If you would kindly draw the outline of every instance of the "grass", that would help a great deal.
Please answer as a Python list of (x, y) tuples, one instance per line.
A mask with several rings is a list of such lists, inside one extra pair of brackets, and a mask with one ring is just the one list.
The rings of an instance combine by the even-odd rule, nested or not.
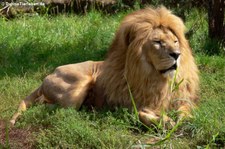
[[(198, 27), (190, 40), (191, 45), (194, 49), (197, 63), (200, 69), (201, 87), (200, 95), (201, 97), (199, 108), (193, 111), (194, 118), (179, 125), (176, 131), (164, 129), (163, 127), (157, 127), (146, 130), (142, 129), (136, 122), (135, 115), (128, 113), (127, 109), (118, 109), (112, 112), (106, 109), (101, 111), (89, 111), (84, 108), (80, 111), (76, 111), (70, 108), (64, 109), (57, 106), (36, 105), (31, 108), (24, 114), (16, 125), (16, 127), (21, 129), (30, 127), (34, 129), (33, 137), (34, 135), (33, 145), (37, 148), (129, 148), (137, 146), (141, 147), (147, 140), (156, 139), (156, 143), (154, 147), (165, 148), (223, 148), (225, 145), (225, 94), (224, 90), (225, 78), (225, 62), (224, 55), (210, 56), (205, 55), (200, 49), (204, 48), (205, 27)], [(43, 78), (58, 66), (70, 63), (74, 63), (87, 60), (102, 60), (112, 39), (121, 19), (126, 13), (122, 13), (112, 16), (101, 15), (101, 13), (91, 12), (85, 16), (72, 16), (42, 17), (36, 16), (31, 18), (25, 17), (10, 21), (0, 20), (0, 119), (9, 119), (15, 111), (18, 105), (19, 101), (40, 85)], [(187, 27), (192, 26), (197, 16), (190, 13), (187, 22)], [(203, 26), (206, 26), (204, 18), (201, 18), (203, 22)]]
[[(110, 112), (103, 112), (99, 113), (95, 112), (87, 112), (87, 110), (82, 110), (78, 112), (71, 108), (67, 109), (63, 109), (56, 106), (50, 108), (42, 105), (33, 108), (27, 112), (21, 121), (18, 125), (20, 127), (24, 127), (28, 124), (42, 126), (43, 128), (37, 135), (37, 147), (42, 148), (53, 146), (57, 148), (98, 148), (105, 147), (118, 148), (122, 146), (129, 146), (135, 142), (137, 138), (132, 138), (132, 132), (127, 130), (127, 126), (129, 126), (128, 118), (126, 114), (127, 111), (120, 109), (114, 113)], [(121, 116), (120, 121), (115, 118), (116, 114)], [(138, 134), (141, 139), (141, 134)]]

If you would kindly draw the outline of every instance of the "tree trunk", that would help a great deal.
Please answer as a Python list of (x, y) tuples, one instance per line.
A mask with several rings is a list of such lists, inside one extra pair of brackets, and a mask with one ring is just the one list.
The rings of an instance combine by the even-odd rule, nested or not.
[(222, 41), (223, 45), (224, 44), (225, 38), (225, 32), (224, 15), (224, 8), (225, 4), (224, 0), (209, 0), (208, 3), (208, 15), (209, 33), (209, 38), (213, 40)]

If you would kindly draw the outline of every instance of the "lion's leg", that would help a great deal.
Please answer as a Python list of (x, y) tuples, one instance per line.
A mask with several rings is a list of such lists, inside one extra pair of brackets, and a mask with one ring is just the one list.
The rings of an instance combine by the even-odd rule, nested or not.
[(33, 103), (38, 101), (40, 100), (44, 100), (41, 91), (41, 87), (40, 87), (37, 89), (28, 96), (23, 100), (20, 103), (16, 113), (13, 116), (10, 121), (11, 124), (14, 125), (19, 116), (23, 113), (22, 112), (26, 111), (26, 109), (30, 107)]
[(150, 126), (153, 124), (155, 124), (159, 121), (160, 117), (155, 114), (156, 113), (152, 111), (147, 109), (142, 109), (144, 110), (139, 111), (139, 117), (140, 121), (144, 123), (145, 125)]
[[(146, 109), (141, 109), (143, 110), (139, 111), (139, 117), (141, 121), (142, 122), (146, 125), (148, 126), (160, 124), (158, 123), (161, 121), (164, 123), (162, 124), (166, 124), (168, 128), (169, 127), (172, 126), (172, 128), (175, 124), (175, 123), (171, 118), (164, 114), (160, 115), (160, 112), (156, 112), (145, 108)], [(169, 124), (169, 126), (168, 125)]]
[(75, 83), (68, 92), (65, 93), (61, 99), (57, 101), (61, 106), (66, 107), (73, 107), (77, 110), (79, 110), (84, 101), (85, 100), (92, 85), (92, 80), (91, 76), (87, 76), (85, 77), (84, 77)]
[(184, 104), (183, 104), (179, 107), (177, 111), (179, 112), (178, 119), (178, 121), (180, 121), (186, 118), (192, 118), (191, 109), (194, 107), (190, 105), (191, 104), (186, 103)]

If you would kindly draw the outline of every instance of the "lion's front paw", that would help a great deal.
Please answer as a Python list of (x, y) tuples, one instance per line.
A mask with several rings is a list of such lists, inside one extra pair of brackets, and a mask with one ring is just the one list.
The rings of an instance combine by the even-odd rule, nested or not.
[(176, 122), (174, 122), (174, 120), (166, 115), (164, 113), (162, 117), (163, 117), (162, 120), (163, 118), (163, 123), (164, 127), (168, 129), (172, 129), (176, 124)]
[(181, 106), (178, 110), (179, 114), (178, 113), (178, 118), (177, 122), (181, 122), (185, 120), (188, 120), (193, 118), (193, 116), (190, 111), (191, 111), (190, 106), (185, 105)]
[(145, 125), (150, 126), (154, 125), (157, 126), (162, 126), (167, 129), (170, 129), (176, 125), (176, 123), (172, 120), (174, 119), (172, 119), (166, 115), (165, 114), (159, 115), (152, 111), (147, 109), (141, 109), (143, 110), (139, 111), (139, 115), (140, 121), (144, 123)]

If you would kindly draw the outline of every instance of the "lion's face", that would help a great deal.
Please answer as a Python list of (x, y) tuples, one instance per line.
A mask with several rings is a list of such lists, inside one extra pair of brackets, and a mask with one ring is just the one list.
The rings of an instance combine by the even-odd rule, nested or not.
[(173, 77), (175, 70), (179, 67), (180, 59), (180, 55), (181, 53), (178, 39), (171, 30), (170, 30), (166, 28), (160, 27), (155, 29), (154, 29), (149, 37), (149, 38), (143, 47), (143, 51), (145, 56), (145, 58), (149, 64), (153, 65), (154, 68), (161, 74), (165, 77)]

